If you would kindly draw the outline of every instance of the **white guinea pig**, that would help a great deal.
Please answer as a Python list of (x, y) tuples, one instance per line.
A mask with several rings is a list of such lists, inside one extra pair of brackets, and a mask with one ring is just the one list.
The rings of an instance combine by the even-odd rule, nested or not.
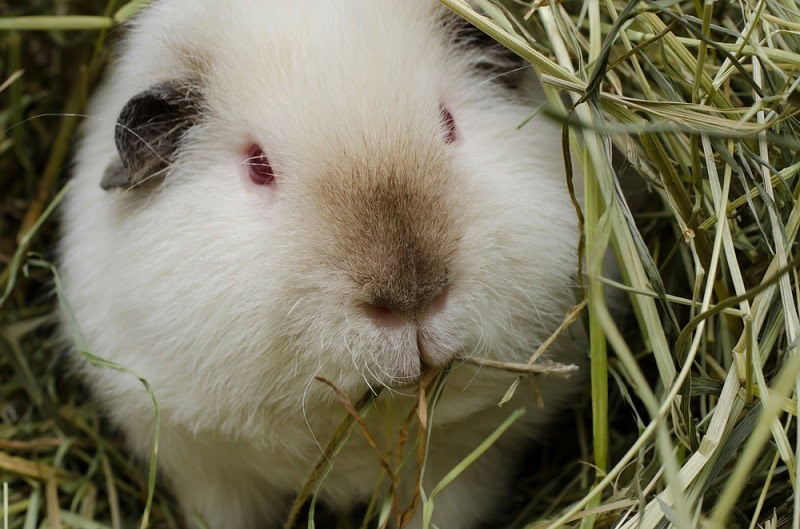
[[(367, 419), (374, 434), (388, 450), (387, 421), (398, 427), (415, 401), (414, 384), (425, 370), (453, 365), (434, 420), (424, 484), (428, 491), (520, 405), (528, 408), (524, 418), (436, 498), (432, 522), (442, 529), (466, 529), (486, 520), (506, 492), (528, 438), (544, 434), (546, 420), (580, 390), (580, 374), (567, 380), (538, 377), (537, 388), (546, 405), (540, 410), (529, 388), (521, 387), (510, 406), (496, 406), (516, 375), (458, 362), (464, 356), (523, 363), (554, 330), (577, 297), (575, 278), (578, 229), (565, 181), (559, 126), (539, 116), (519, 129), (532, 107), (531, 100), (496, 74), (521, 66), (433, 0), (156, 0), (133, 21), (106, 84), (94, 98), (78, 153), (73, 186), (65, 203), (60, 258), (67, 299), (92, 353), (121, 364), (149, 381), (163, 412), (158, 467), (186, 513), (201, 515), (211, 529), (279, 528), (294, 497), (321, 456), (321, 448), (346, 414), (333, 391), (313, 378), (325, 377), (355, 400), (369, 388), (386, 387)], [(145, 459), (150, 455), (154, 417), (151, 400), (135, 377), (91, 367), (76, 354), (73, 362), (114, 424), (123, 432), (133, 453)], [(338, 457), (318, 496), (335, 511), (345, 511), (370, 499), (381, 471), (376, 455), (356, 430)], [(581, 364), (586, 351), (576, 331), (556, 342), (545, 355), (560, 362)], [(404, 495), (412, 489), (416, 472), (413, 454), (405, 466)], [(418, 513), (408, 527), (422, 527)]]

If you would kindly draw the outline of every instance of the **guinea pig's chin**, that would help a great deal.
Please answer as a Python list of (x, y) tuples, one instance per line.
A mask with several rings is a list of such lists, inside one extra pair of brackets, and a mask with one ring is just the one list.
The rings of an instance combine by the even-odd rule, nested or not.
[(376, 375), (382, 385), (392, 389), (402, 389), (410, 387), (416, 384), (421, 377), (423, 369), (423, 365), (418, 357), (408, 355), (407, 357), (399, 359), (394, 365), (390, 366), (382, 367)]

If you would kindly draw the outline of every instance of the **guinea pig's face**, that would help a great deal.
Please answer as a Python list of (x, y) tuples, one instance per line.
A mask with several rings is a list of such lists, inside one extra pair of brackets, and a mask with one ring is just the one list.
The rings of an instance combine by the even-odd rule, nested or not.
[[(130, 287), (139, 289), (127, 309), (138, 312), (133, 331), (160, 344), (198, 369), (192, 375), (240, 394), (263, 391), (265, 376), (286, 388), (320, 374), (346, 390), (380, 383), (396, 388), (416, 381), (426, 367), (441, 367), (456, 357), (489, 354), (508, 360), (531, 350), (547, 333), (568, 299), (563, 293), (574, 263), (574, 216), (564, 190), (560, 152), (542, 151), (540, 140), (553, 134), (553, 129), (517, 130), (527, 110), (507, 88), (489, 80), (485, 60), (493, 53), (459, 39), (432, 2), (359, 2), (359, 9), (340, 9), (318, 2), (311, 8), (283, 2), (219, 2), (191, 19), (170, 19), (170, 9), (154, 7), (136, 29), (116, 84), (144, 85), (123, 103), (115, 132), (117, 153), (102, 179), (119, 246), (137, 248), (125, 258), (141, 261)], [(134, 50), (143, 32), (169, 27), (152, 56)], [(140, 61), (160, 63), (139, 79)]]

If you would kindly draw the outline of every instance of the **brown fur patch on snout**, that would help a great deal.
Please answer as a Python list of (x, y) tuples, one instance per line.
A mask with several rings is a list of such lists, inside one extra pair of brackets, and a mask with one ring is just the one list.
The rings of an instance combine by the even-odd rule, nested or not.
[(315, 183), (312, 201), (322, 215), (324, 231), (331, 236), (319, 242), (325, 264), (345, 274), (355, 285), (354, 301), (370, 304), (413, 317), (423, 313), (452, 280), (455, 273), (455, 260), (463, 230), (456, 220), (456, 180), (447, 155), (424, 149), (397, 148), (386, 152), (372, 152), (349, 163), (336, 164)]

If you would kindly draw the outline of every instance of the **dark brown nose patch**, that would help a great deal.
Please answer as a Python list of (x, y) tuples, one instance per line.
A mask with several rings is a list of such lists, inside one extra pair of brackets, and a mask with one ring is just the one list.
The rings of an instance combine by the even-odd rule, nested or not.
[(448, 270), (445, 263), (441, 263), (438, 255), (420, 255), (411, 248), (407, 248), (408, 252), (397, 252), (405, 255), (389, 257), (384, 271), (367, 275), (368, 279), (363, 286), (369, 304), (389, 311), (396, 314), (412, 317), (425, 313), (438, 295), (444, 291), (448, 284)]
[(452, 207), (444, 193), (436, 189), (442, 183), (435, 183), (416, 189), (400, 174), (391, 174), (384, 180), (354, 191), (353, 212), (358, 241), (353, 239), (351, 243), (360, 258), (350, 261), (352, 278), (363, 287), (363, 293), (371, 304), (387, 308), (392, 312), (411, 315), (423, 312), (449, 282), (449, 269), (457, 249), (460, 234), (452, 219)]
[(319, 188), (322, 210), (326, 219), (326, 229), (331, 235), (325, 248), (325, 253), (330, 264), (344, 272), (358, 286), (360, 301), (395, 313), (412, 317), (424, 312), (452, 280), (454, 262), (461, 237), (461, 229), (456, 221), (455, 180), (446, 161), (415, 156), (401, 161), (383, 158), (382, 163), (357, 165), (349, 174), (328, 175)]

